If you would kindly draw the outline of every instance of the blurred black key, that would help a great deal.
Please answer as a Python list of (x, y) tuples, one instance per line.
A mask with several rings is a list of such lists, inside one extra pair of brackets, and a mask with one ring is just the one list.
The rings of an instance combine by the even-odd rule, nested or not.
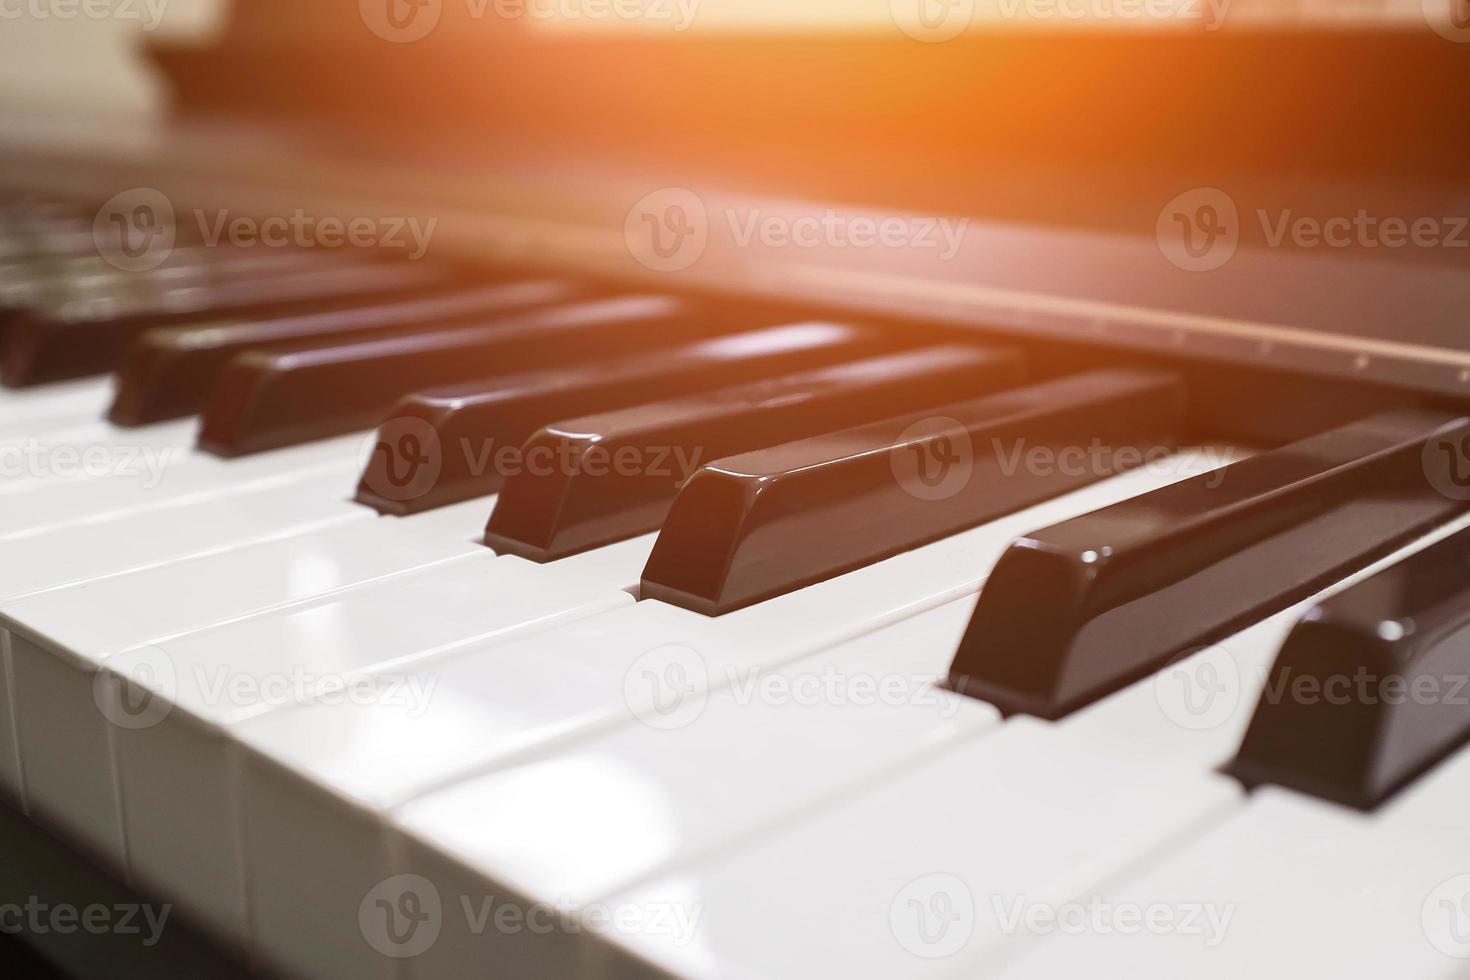
[[(522, 451), (523, 469), (504, 484), (488, 524), (485, 543), (500, 552), (545, 562), (660, 528), (682, 482), (703, 461), (834, 431), (933, 406), (985, 395), (1022, 383), (1025, 363), (1017, 350), (942, 345), (877, 357), (712, 392), (559, 422), (536, 433)], [(534, 472), (524, 466), (541, 457), (559, 461), (548, 472)]]
[[(1142, 464), (1147, 452), (1174, 443), (1183, 415), (1183, 389), (1175, 375), (1148, 371), (1098, 371), (722, 459), (703, 466), (678, 493), (644, 572), (641, 595), (712, 615), (720, 615), (900, 553), (1112, 475), (1119, 468)], [(1099, 466), (1043, 466), (1027, 464), (1041, 452), (1056, 457), (1065, 450), (1098, 445), (1112, 451), (1095, 453)]]
[(119, 374), (118, 391), (109, 416), (118, 425), (143, 425), (199, 412), (214, 382), (233, 356), (245, 350), (310, 349), (358, 339), (438, 328), (472, 319), (484, 320), (522, 308), (571, 300), (583, 291), (568, 281), (545, 279), (472, 287), (390, 303), (258, 320), (233, 320), (148, 331), (129, 347)]
[(562, 364), (573, 364), (676, 343), (728, 330), (727, 321), (686, 302), (660, 296), (634, 296), (571, 304), (509, 317), (493, 323), (289, 353), (248, 352), (233, 359), (220, 377), (205, 412), (200, 447), (223, 456), (235, 456), (374, 427), (387, 418), (395, 402), (418, 390)]
[[(871, 354), (883, 343), (874, 331), (832, 323), (805, 323), (773, 327), (620, 358), (513, 376), (501, 376), (467, 385), (418, 393), (396, 407), (375, 448), (358, 489), (357, 500), (384, 513), (409, 514), (496, 492), (504, 481), (503, 467), (495, 465), (496, 456), (512, 453), (511, 468), (518, 466), (520, 445), (540, 427), (567, 413), (607, 410), (647, 401), (651, 393), (676, 395)], [(410, 462), (399, 452), (406, 420), (423, 421), (441, 460), (437, 471), (406, 487), (394, 476), (408, 471)], [(406, 449), (421, 454), (410, 439)]]
[(1470, 738), (1470, 533), (1463, 530), (1313, 607), (1294, 628), (1278, 655), (1231, 772), (1249, 786), (1274, 783), (1352, 807), (1372, 809)]
[(1407, 411), (1370, 418), (1024, 536), (1003, 555), (988, 580), (950, 672), (953, 687), (1011, 712), (1056, 719), (1158, 669), (1178, 654), (1213, 643), (1312, 594), (1400, 547), (1470, 506), (1440, 493), (1426, 468), (1441, 465), (1425, 449), (1442, 438), (1470, 433), (1470, 420), (1439, 413)]
[(274, 270), (234, 277), (206, 286), (188, 285), (132, 299), (124, 296), (104, 295), (22, 312), (10, 328), (0, 362), (0, 380), (11, 386), (23, 386), (113, 371), (130, 342), (145, 330), (207, 318), (282, 315), (366, 303), (393, 294), (411, 295), (445, 287), (454, 281), (453, 273), (441, 266), (403, 262), (377, 265), (359, 264), (289, 273)]

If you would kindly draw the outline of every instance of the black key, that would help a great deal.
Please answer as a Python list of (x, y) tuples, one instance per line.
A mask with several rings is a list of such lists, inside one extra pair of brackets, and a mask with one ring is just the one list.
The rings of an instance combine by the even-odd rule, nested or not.
[[(647, 401), (650, 392), (675, 395), (870, 354), (880, 347), (880, 336), (869, 329), (827, 323), (808, 323), (774, 327), (621, 358), (514, 376), (501, 376), (467, 385), (416, 394), (395, 408), (366, 467), (356, 500), (385, 513), (405, 515), (496, 492), (504, 481), (504, 468), (517, 469), (521, 444), (542, 426), (566, 413), (607, 410)], [(422, 440), (437, 448), (439, 467), (419, 469), (412, 460), (422, 456)], [(419, 438), (404, 440), (406, 420), (420, 421)], [(407, 485), (398, 477), (411, 469), (423, 476)], [(508, 452), (517, 458), (494, 463)]]
[(691, 304), (660, 296), (633, 296), (567, 305), (518, 315), (488, 324), (289, 353), (249, 352), (237, 356), (222, 373), (203, 417), (200, 447), (223, 456), (235, 456), (370, 428), (387, 418), (395, 402), (415, 391), (554, 365), (580, 363), (631, 351), (646, 350), (724, 331), (727, 322)]
[(229, 320), (149, 331), (130, 345), (119, 373), (117, 394), (109, 415), (112, 422), (130, 427), (193, 414), (201, 409), (212, 385), (233, 356), (245, 350), (309, 349), (370, 337), (427, 330), (473, 319), (484, 319), (523, 308), (575, 299), (581, 290), (567, 281), (544, 279), (474, 287), (378, 305), (259, 320)]
[(22, 312), (10, 327), (0, 362), (0, 380), (11, 386), (22, 386), (105, 373), (114, 369), (130, 342), (145, 330), (207, 318), (280, 315), (358, 304), (393, 294), (411, 295), (453, 284), (453, 274), (439, 266), (404, 262), (378, 265), (355, 264), (283, 274), (273, 271), (233, 278), (204, 288), (189, 286), (148, 295), (131, 304), (125, 297), (106, 296)]
[(1176, 655), (1216, 641), (1301, 600), (1415, 539), (1470, 506), (1439, 493), (1425, 467), (1440, 465), (1425, 450), (1444, 437), (1470, 435), (1470, 420), (1440, 413), (1407, 411), (1373, 417), (1024, 536), (1003, 555), (988, 580), (950, 672), (953, 687), (1011, 712), (1056, 719), (1158, 669)]
[(1352, 807), (1372, 809), (1470, 739), (1470, 531), (1462, 531), (1315, 606), (1296, 625), (1278, 655), (1231, 772), (1248, 786), (1274, 783)]
[[(1113, 474), (1116, 468), (1142, 464), (1148, 452), (1172, 444), (1183, 418), (1183, 389), (1175, 375), (1149, 371), (1103, 371), (1080, 375), (722, 459), (700, 468), (677, 495), (642, 577), (642, 595), (715, 616), (794, 590), (958, 532)], [(1096, 446), (1114, 450), (1094, 453), (1098, 466), (1037, 466), (1038, 451), (1059, 456), (1066, 448)]]
[(1017, 350), (942, 345), (877, 357), (694, 396), (559, 422), (536, 433), (521, 452), (524, 461), (552, 458), (559, 463), (543, 473), (524, 469), (504, 483), (488, 524), (484, 542), (497, 551), (546, 562), (660, 528), (682, 482), (700, 462), (804, 438), (1013, 387), (1024, 379), (1024, 360)]

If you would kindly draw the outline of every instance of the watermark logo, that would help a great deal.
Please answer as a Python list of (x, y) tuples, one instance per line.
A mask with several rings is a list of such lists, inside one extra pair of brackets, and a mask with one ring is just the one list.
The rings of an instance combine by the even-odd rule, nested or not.
[(950, 499), (970, 484), (974, 468), (974, 448), (967, 429), (957, 420), (947, 417), (931, 417), (912, 424), (903, 431), (890, 454), (890, 466), (895, 479), (906, 492), (920, 500), (937, 501)]
[(636, 260), (650, 270), (663, 273), (683, 271), (694, 265), (704, 254), (709, 239), (709, 222), (707, 210), (701, 198), (690, 189), (673, 187), (660, 189), (642, 197), (627, 214), (624, 227), (625, 243)]
[(1460, 431), (1439, 434), (1425, 443), (1422, 455), (1422, 461), (1425, 474), (1432, 487), (1447, 499), (1462, 501), (1470, 500), (1470, 433)]
[(366, 440), (361, 463), (365, 486), (381, 499), (402, 502), (419, 499), (435, 487), (442, 472), (443, 456), (438, 432), (430, 422), (421, 418), (404, 416), (390, 419)]
[(176, 669), (171, 657), (161, 647), (149, 646), (124, 655), (106, 669), (99, 670), (93, 677), (93, 693), (94, 701), (103, 717), (120, 729), (136, 731), (151, 728), (163, 722), (170, 714), (178, 686)]
[(890, 0), (890, 14), (896, 26), (910, 38), (927, 43), (941, 43), (956, 38), (970, 27), (975, 17), (975, 0)]
[(1459, 959), (1470, 959), (1470, 874), (1459, 874), (1443, 881), (1428, 894), (1421, 908), (1421, 921), (1425, 936), (1435, 949), (1447, 956)]
[(369, 891), (360, 904), (358, 916), (361, 933), (371, 947), (385, 956), (396, 959), (412, 958), (427, 952), (438, 939), (443, 924), (443, 911), (439, 891), (431, 881), (419, 875), (403, 874), (385, 879)]
[(1214, 729), (1233, 718), (1242, 700), (1242, 674), (1239, 661), (1225, 645), (1216, 645), (1202, 650), (1194, 649), (1180, 655), (1154, 676), (1154, 694), (1161, 711), (1173, 723), (1183, 729), (1199, 731)]
[(1007, 900), (998, 895), (991, 896), (991, 905), (999, 929), (1003, 934), (1012, 935), (1024, 932), (1036, 935), (1140, 935), (1189, 937), (1198, 940), (1207, 948), (1216, 948), (1224, 941), (1236, 909), (1233, 903), (1222, 905), (1195, 902), (1167, 903), (1110, 902), (1095, 893), (1086, 900), (1060, 903), (1034, 902), (1022, 896)]
[(652, 649), (638, 658), (624, 675), (624, 700), (635, 717), (650, 727), (661, 730), (677, 730), (692, 724), (702, 715), (708, 700), (709, 672), (703, 657), (694, 649), (680, 644), (669, 644)]
[(975, 928), (976, 915), (973, 895), (965, 881), (955, 875), (944, 873), (931, 873), (910, 882), (899, 891), (889, 906), (889, 922), (892, 933), (902, 948), (913, 955), (927, 959), (941, 959), (955, 955), (968, 944)]
[(173, 908), (170, 904), (155, 906), (150, 904), (122, 903), (111, 905), (96, 903), (80, 907), (69, 903), (48, 903), (36, 895), (29, 895), (25, 902), (9, 902), (0, 904), (0, 935), (72, 935), (76, 934), (138, 936), (143, 948), (152, 948), (159, 943)]
[(170, 200), (157, 189), (141, 187), (122, 191), (107, 200), (93, 218), (93, 241), (105, 261), (124, 272), (143, 272), (155, 269), (166, 261), (172, 252), (177, 236), (174, 209)]
[(1156, 240), (1161, 253), (1170, 263), (1183, 270), (1193, 272), (1212, 271), (1225, 265), (1235, 254), (1240, 239), (1240, 221), (1236, 204), (1228, 194), (1216, 188), (1196, 188), (1180, 194), (1167, 203), (1161, 211), (1156, 222)]
[(1457, 43), (1470, 43), (1470, 0), (1422, 0), (1422, 8), (1425, 19), (1433, 31), (1445, 39)]
[(437, 27), (442, 14), (443, 0), (359, 0), (359, 9), (363, 22), (373, 34), (390, 43), (400, 44), (416, 42), (428, 36)]
[(27, 19), (38, 21), (72, 22), (80, 19), (95, 21), (111, 20), (139, 22), (140, 29), (146, 32), (156, 30), (163, 21), (170, 0), (0, 0), (0, 21)]

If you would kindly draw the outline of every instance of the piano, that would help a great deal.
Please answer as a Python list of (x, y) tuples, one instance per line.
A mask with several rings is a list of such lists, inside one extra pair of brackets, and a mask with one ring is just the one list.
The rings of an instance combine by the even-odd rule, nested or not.
[(0, 928), (15, 963), (72, 976), (518, 978), (1458, 976), (1470, 968), (1470, 616), (1470, 203), (1460, 99), (1470, 76), (1470, 25), (1458, 0), (1323, 7), (1280, 3), (1054, 4), (520, 4), (236, 2), (212, 37), (149, 40), (143, 51), (170, 96), (163, 116), (6, 110), (0, 140)]

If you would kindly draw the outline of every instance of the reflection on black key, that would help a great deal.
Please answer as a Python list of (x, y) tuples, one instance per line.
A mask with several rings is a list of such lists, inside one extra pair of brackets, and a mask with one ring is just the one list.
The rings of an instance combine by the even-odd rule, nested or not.
[(1246, 786), (1274, 783), (1349, 806), (1371, 809), (1470, 738), (1470, 531), (1463, 531), (1381, 572), (1312, 608), (1290, 634), (1275, 662), (1232, 771)]
[(23, 386), (108, 372), (115, 368), (128, 344), (144, 330), (206, 318), (307, 312), (366, 302), (383, 295), (420, 293), (452, 283), (454, 275), (442, 267), (404, 262), (378, 265), (350, 265), (292, 273), (268, 272), (231, 278), (205, 286), (186, 286), (129, 300), (126, 296), (106, 295), (25, 311), (18, 315), (7, 336), (0, 362), (0, 380), (11, 386)]
[[(715, 616), (779, 595), (936, 540), (1144, 462), (1147, 453), (1174, 442), (1183, 414), (1183, 389), (1175, 376), (1161, 372), (1103, 370), (722, 459), (702, 467), (679, 492), (643, 574), (642, 595)], [(1030, 464), (1041, 453), (1056, 459), (1067, 449), (1108, 448), (1091, 454), (1099, 465), (1042, 466)]]
[[(590, 364), (494, 379), (417, 394), (395, 408), (374, 450), (358, 490), (357, 500), (384, 513), (405, 515), (496, 492), (504, 481), (506, 469), (519, 469), (519, 447), (537, 429), (563, 414), (603, 410), (646, 401), (652, 392), (675, 395), (870, 354), (879, 347), (879, 336), (871, 330), (830, 323), (808, 323), (768, 328)], [(406, 419), (424, 422), (441, 464), (409, 486), (392, 477), (406, 471), (411, 461), (400, 454)], [(407, 450), (421, 453), (409, 439)], [(532, 463), (538, 470), (547, 462)]]
[(472, 287), (379, 305), (257, 320), (234, 320), (149, 331), (130, 345), (119, 374), (117, 394), (109, 418), (118, 425), (141, 425), (192, 414), (200, 409), (212, 385), (232, 356), (246, 350), (308, 349), (366, 337), (440, 327), (473, 318), (486, 319), (515, 309), (570, 300), (579, 292), (570, 282), (545, 279)]
[(517, 315), (488, 325), (429, 332), (290, 353), (250, 352), (237, 356), (221, 375), (203, 417), (200, 447), (223, 456), (240, 455), (373, 427), (386, 419), (397, 400), (423, 389), (664, 346), (722, 331), (726, 322), (686, 302), (659, 296), (635, 296), (573, 304)]
[(1407, 411), (1370, 418), (1022, 537), (1001, 558), (984, 589), (950, 673), (954, 687), (1008, 711), (1056, 719), (1155, 670), (1179, 653), (1217, 641), (1318, 591), (1419, 536), (1468, 507), (1438, 492), (1426, 468), (1441, 465), (1425, 448), (1453, 435), (1470, 433), (1470, 421), (1438, 413)]
[(699, 395), (559, 422), (536, 433), (521, 453), (527, 464), (541, 457), (559, 461), (546, 473), (524, 467), (503, 486), (487, 527), (485, 543), (500, 552), (546, 562), (660, 528), (680, 485), (701, 462), (1011, 388), (1024, 380), (1024, 359), (1009, 349), (940, 346), (876, 357)]

